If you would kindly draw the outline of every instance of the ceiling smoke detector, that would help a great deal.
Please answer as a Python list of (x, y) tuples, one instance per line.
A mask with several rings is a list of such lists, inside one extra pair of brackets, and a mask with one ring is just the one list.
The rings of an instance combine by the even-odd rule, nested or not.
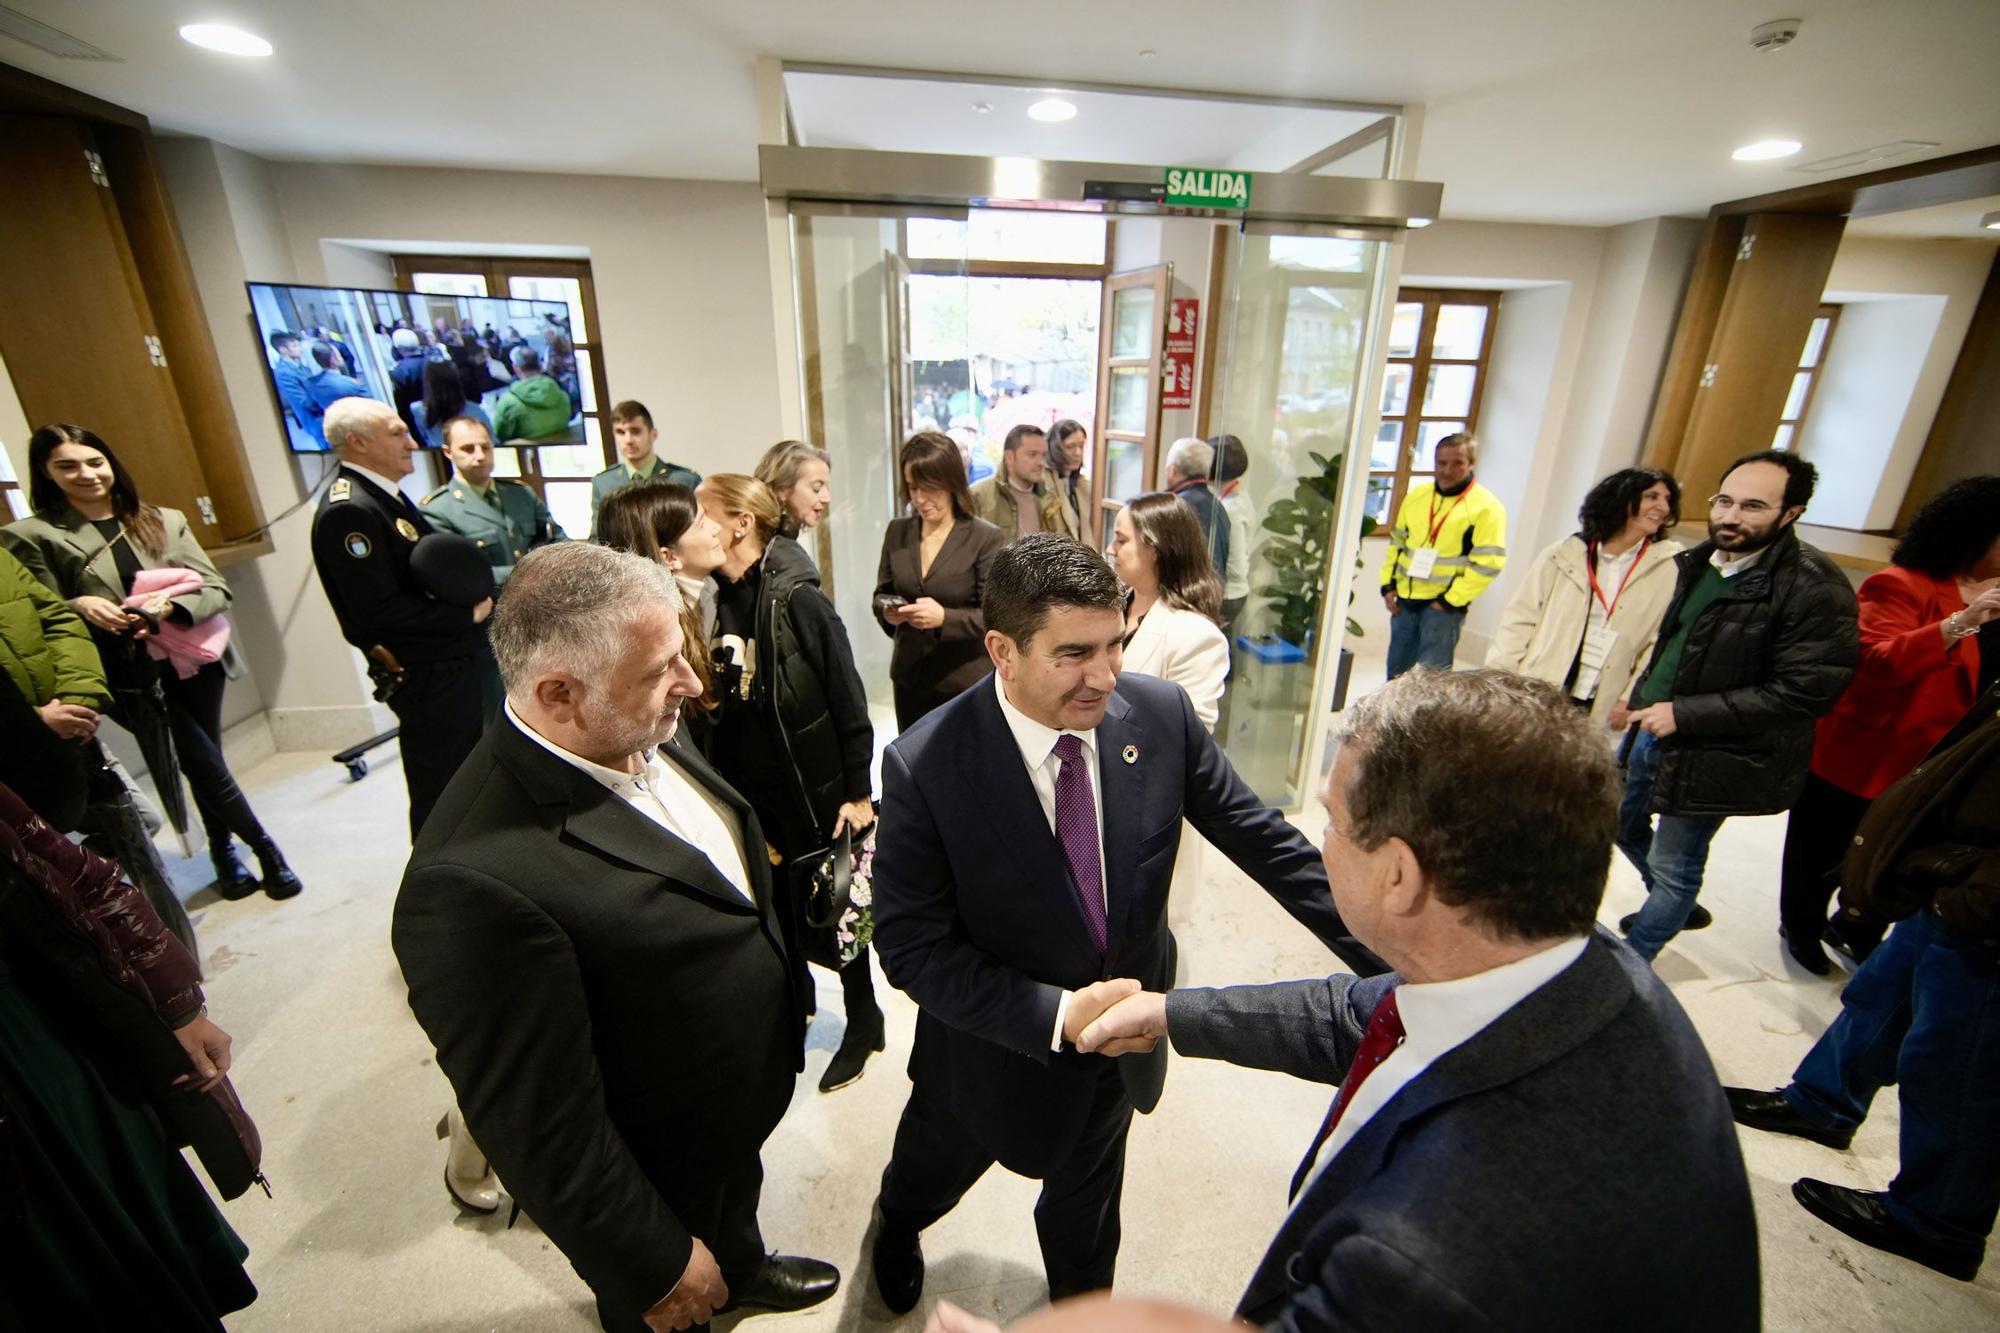
[(1785, 18), (1761, 24), (1753, 28), (1750, 37), (1750, 43), (1753, 49), (1762, 52), (1780, 49), (1792, 43), (1798, 36), (1803, 21), (1796, 18)]

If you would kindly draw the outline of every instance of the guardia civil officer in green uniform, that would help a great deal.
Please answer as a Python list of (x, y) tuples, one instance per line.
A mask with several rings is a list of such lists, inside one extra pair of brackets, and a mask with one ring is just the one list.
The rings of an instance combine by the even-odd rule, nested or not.
[(497, 694), (497, 676), (483, 624), (493, 608), (490, 597), (468, 608), (443, 602), (426, 591), (411, 565), (418, 540), (436, 530), (397, 484), (412, 471), (415, 443), (406, 424), (390, 405), (365, 397), (339, 398), (327, 408), (322, 425), (340, 467), (315, 516), (312, 533), (313, 562), (344, 637), (367, 657), (378, 695), (397, 716), (413, 838), (451, 777), (480, 738), (489, 716), (488, 697)]
[(475, 418), (460, 415), (446, 422), (441, 431), (444, 452), (455, 472), (451, 480), (425, 497), (421, 503), (424, 516), (436, 529), (458, 533), (474, 541), (493, 569), (494, 583), (503, 583), (520, 557), (538, 545), (568, 539), (541, 499), (529, 487), (517, 481), (493, 477), (494, 447), (489, 429)]
[(695, 489), (701, 482), (700, 473), (660, 458), (656, 451), (658, 435), (648, 408), (637, 400), (624, 400), (615, 405), (611, 413), (615, 441), (621, 461), (595, 475), (592, 484), (592, 540), (597, 538), (597, 514), (608, 495), (636, 482), (665, 481)]

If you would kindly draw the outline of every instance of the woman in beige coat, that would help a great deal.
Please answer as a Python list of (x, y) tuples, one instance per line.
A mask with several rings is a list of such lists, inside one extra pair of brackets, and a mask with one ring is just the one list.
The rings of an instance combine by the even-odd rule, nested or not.
[(1679, 522), (1680, 489), (1670, 474), (1654, 468), (1627, 468), (1604, 479), (1588, 493), (1579, 511), (1580, 530), (1540, 552), (1508, 603), (1484, 664), (1557, 684), (1608, 729), (1622, 730), (1626, 722), (1625, 699), (1647, 663), (1677, 580), (1671, 557), (1684, 548), (1664, 535)]

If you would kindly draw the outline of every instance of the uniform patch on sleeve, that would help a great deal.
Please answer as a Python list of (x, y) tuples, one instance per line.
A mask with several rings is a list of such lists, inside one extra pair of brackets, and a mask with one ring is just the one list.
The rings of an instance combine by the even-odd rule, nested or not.
[(344, 546), (350, 556), (357, 559), (366, 559), (372, 552), (372, 545), (368, 537), (360, 532), (351, 532), (346, 536)]
[(328, 493), (329, 502), (343, 502), (351, 499), (352, 487), (351, 481), (345, 478), (338, 478), (331, 486)]

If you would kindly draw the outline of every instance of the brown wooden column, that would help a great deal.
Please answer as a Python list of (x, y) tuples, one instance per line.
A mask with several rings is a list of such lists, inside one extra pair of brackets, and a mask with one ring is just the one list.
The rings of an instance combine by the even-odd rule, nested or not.
[(1767, 213), (1712, 217), (1696, 261), (1644, 450), (1645, 462), (1673, 471), (1691, 496), (1706, 495), (1732, 458), (1770, 445), (1844, 229), (1843, 215)]

